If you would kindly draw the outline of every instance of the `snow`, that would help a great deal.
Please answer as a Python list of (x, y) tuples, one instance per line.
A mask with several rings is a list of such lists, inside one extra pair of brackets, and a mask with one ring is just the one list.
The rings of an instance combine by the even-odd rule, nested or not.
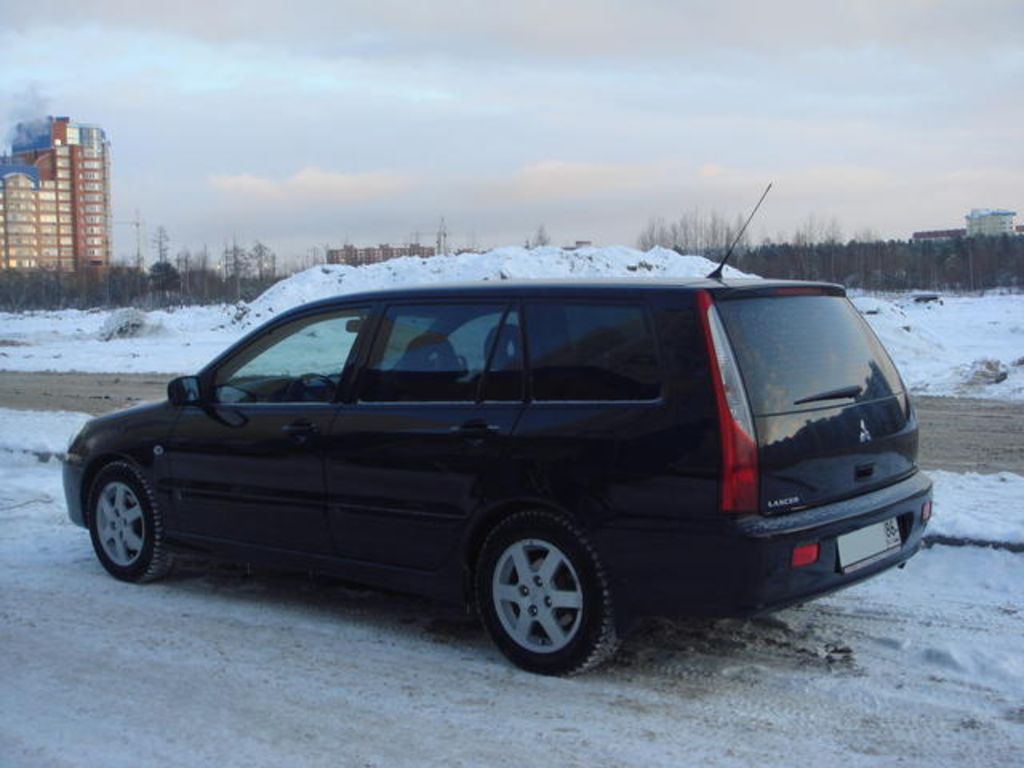
[[(0, 422), (0, 763), (22, 766), (252, 765), (489, 766), (520, 762), (565, 766), (794, 765), (1016, 765), (1024, 745), (1024, 555), (986, 548), (933, 546), (897, 569), (827, 598), (756, 621), (652, 621), (638, 628), (612, 663), (578, 679), (546, 679), (520, 672), (503, 660), (474, 621), (417, 598), (380, 593), (325, 580), (188, 561), (165, 581), (145, 586), (123, 584), (106, 575), (92, 553), (88, 534), (67, 520), (58, 462), (28, 453), (41, 446), (62, 448), (85, 415), (2, 410)], [(1024, 479), (1015, 475), (961, 475), (937, 471), (934, 531), (990, 540), (1020, 537)]]
[[(469, 281), (495, 281), (536, 278), (587, 279), (614, 278), (689, 278), (705, 276), (715, 265), (700, 256), (682, 256), (661, 247), (645, 252), (623, 247), (585, 248), (573, 252), (555, 248), (526, 249), (509, 246), (484, 253), (428, 258), (405, 258), (359, 267), (337, 265), (314, 267), (278, 283), (250, 304), (194, 307), (148, 313), (140, 337), (100, 340), (101, 332), (112, 313), (104, 311), (38, 312), (0, 315), (0, 370), (183, 374), (195, 372), (248, 331), (281, 312), (305, 302), (336, 295), (390, 287)], [(892, 296), (854, 295), (856, 304), (890, 352), (913, 393), (1024, 401), (1024, 295), (944, 296), (940, 302), (919, 303), (909, 294)], [(726, 267), (727, 278), (744, 274)]]
[[(659, 247), (646, 252), (623, 247), (587, 248), (571, 251), (555, 248), (506, 247), (484, 253), (441, 256), (427, 259), (403, 258), (365, 266), (328, 265), (309, 269), (276, 284), (250, 304), (197, 307), (150, 312), (141, 336), (103, 341), (99, 338), (112, 312), (66, 310), (50, 312), (0, 313), (0, 370), (192, 374), (244, 333), (281, 312), (307, 302), (336, 295), (392, 287), (455, 282), (544, 278), (600, 279), (605, 278), (690, 278), (706, 276), (716, 265), (700, 256), (683, 256)], [(727, 266), (726, 277), (744, 277), (744, 273)]]
[(1024, 545), (1024, 477), (1007, 472), (985, 475), (974, 473), (963, 474), (944, 471), (932, 471), (928, 473), (934, 483), (934, 498), (933, 518), (928, 534), (972, 541)]
[[(854, 303), (864, 315), (895, 361), (907, 385), (917, 394), (1017, 400), (1024, 400), (1024, 295), (991, 294), (982, 296), (944, 296), (936, 302), (915, 302), (912, 295), (889, 297), (853, 296)], [(997, 383), (986, 383), (985, 377), (976, 374), (987, 367), (1004, 372), (1006, 379)]]
[(22, 451), (43, 455), (56, 455), (63, 454), (72, 438), (91, 417), (82, 413), (59, 411), (30, 411), (0, 408), (0, 451)]
[[(331, 265), (310, 269), (272, 287), (251, 305), (252, 317), (260, 319), (303, 303), (340, 294), (397, 287), (443, 283), (558, 278), (580, 280), (622, 277), (641, 278), (702, 278), (714, 269), (714, 263), (700, 256), (681, 256), (673, 251), (658, 247), (646, 252), (624, 247), (587, 248), (571, 251), (550, 247), (531, 249), (504, 247), (487, 252), (440, 256), (427, 259), (404, 258), (358, 267)], [(725, 267), (725, 277), (752, 277), (730, 267)]]
[(120, 310), (69, 310), (0, 314), (0, 370), (23, 371), (75, 371), (91, 373), (176, 373), (195, 372), (242, 334), (242, 329), (232, 324), (237, 308), (227, 305), (148, 312), (144, 335), (101, 341), (100, 334), (110, 315)]

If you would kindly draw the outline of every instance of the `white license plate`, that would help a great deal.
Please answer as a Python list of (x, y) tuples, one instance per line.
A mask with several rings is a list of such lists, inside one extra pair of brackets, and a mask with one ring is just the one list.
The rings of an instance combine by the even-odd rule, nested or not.
[(886, 520), (838, 537), (837, 544), (840, 566), (844, 573), (854, 571), (869, 564), (901, 546), (901, 538), (896, 517)]

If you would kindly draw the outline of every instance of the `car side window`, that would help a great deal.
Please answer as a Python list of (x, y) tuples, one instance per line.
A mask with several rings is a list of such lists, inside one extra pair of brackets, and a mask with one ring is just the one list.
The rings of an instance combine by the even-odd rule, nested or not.
[(355, 308), (301, 319), (280, 327), (242, 351), (218, 370), (214, 382), (214, 399), (221, 403), (262, 403), (329, 402), (334, 399), (342, 374), (368, 310), (364, 308)]
[(503, 304), (447, 304), (397, 305), (389, 307), (362, 376), (360, 399), (369, 402), (459, 402), (476, 400), (492, 341), (505, 308)]
[(587, 303), (538, 302), (526, 304), (526, 315), (531, 391), (533, 400), (568, 401), (650, 400), (657, 398), (660, 392), (659, 369), (654, 338), (643, 306)]

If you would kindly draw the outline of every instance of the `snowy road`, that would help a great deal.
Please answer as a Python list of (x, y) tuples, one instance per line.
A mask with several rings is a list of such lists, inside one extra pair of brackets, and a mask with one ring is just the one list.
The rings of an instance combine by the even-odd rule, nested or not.
[[(446, 614), (432, 603), (288, 575), (200, 565), (181, 568), (165, 582), (142, 587), (115, 582), (96, 563), (86, 533), (66, 520), (58, 464), (0, 448), (0, 766), (297, 765), (383, 766), (540, 764), (562, 766), (792, 765), (807, 762), (850, 765), (1015, 765), (1024, 744), (1024, 555), (973, 547), (932, 547), (900, 570), (823, 600), (756, 622), (652, 622), (638, 630), (611, 664), (579, 679), (559, 680), (532, 676), (509, 667), (471, 619)], [(935, 512), (968, 526), (979, 517), (957, 515), (961, 507), (984, 505), (992, 519), (1015, 509), (1001, 535), (1020, 536), (1021, 478), (952, 475), (943, 481)]]

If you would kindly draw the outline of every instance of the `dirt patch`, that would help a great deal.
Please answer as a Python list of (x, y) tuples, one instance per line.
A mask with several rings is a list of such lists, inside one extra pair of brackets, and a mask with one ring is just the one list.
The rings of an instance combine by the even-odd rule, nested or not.
[[(920, 461), (924, 469), (941, 469), (958, 472), (973, 471), (986, 473), (1009, 471), (1024, 475), (1024, 442), (1020, 437), (1024, 432), (1024, 404), (967, 398), (917, 397), (915, 403), (921, 428)], [(102, 414), (143, 402), (164, 400), (169, 377), (155, 375), (0, 372), (0, 407), (42, 410), (65, 410)]]
[(163, 400), (166, 396), (166, 386), (170, 378), (152, 374), (143, 375), (70, 373), (40, 373), (0, 372), (0, 407), (28, 410), (61, 410), (82, 412), (97, 415), (121, 409), (144, 402)]
[(941, 397), (918, 397), (914, 399), (920, 426), (920, 462), (924, 469), (940, 469), (957, 472), (975, 471), (985, 473), (1004, 471), (1024, 474), (1024, 404), (980, 399)]

